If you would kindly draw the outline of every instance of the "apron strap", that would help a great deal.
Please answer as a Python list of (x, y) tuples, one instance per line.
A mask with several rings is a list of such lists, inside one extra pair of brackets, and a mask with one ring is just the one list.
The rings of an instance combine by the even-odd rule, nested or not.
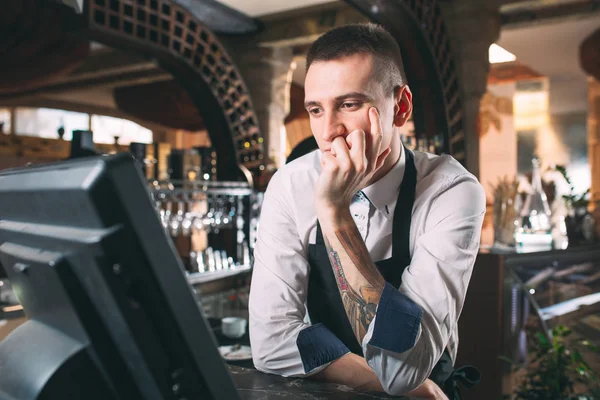
[(453, 371), (449, 378), (444, 382), (443, 389), (444, 393), (448, 396), (450, 400), (461, 400), (459, 385), (460, 384), (468, 388), (470, 388), (480, 383), (481, 375), (480, 371), (475, 367), (471, 365), (466, 365)]
[[(392, 241), (393, 239), (392, 252), (392, 259), (401, 260), (407, 259), (410, 260), (410, 230), (412, 213), (415, 199), (417, 175), (413, 153), (404, 146), (405, 169), (396, 206), (394, 213)], [(404, 270), (408, 264), (398, 266)]]

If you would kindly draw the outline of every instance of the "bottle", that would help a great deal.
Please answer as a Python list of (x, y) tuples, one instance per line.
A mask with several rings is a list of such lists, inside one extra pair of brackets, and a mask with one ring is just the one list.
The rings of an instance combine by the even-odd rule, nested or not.
[(427, 151), (432, 154), (437, 154), (437, 151), (436, 151), (434, 139), (428, 138), (427, 141), (428, 146), (428, 150)]
[(540, 160), (537, 158), (532, 158), (532, 176), (531, 189), (526, 198), (520, 213), (520, 218), (521, 222), (517, 229), (515, 236), (517, 245), (523, 251), (548, 250), (552, 248), (552, 237), (551, 210), (545, 193), (542, 186), (540, 167)]
[(434, 145), (435, 153), (436, 154), (440, 155), (443, 154), (443, 138), (442, 134), (437, 134), (439, 135), (435, 135), (433, 141), (434, 141)]

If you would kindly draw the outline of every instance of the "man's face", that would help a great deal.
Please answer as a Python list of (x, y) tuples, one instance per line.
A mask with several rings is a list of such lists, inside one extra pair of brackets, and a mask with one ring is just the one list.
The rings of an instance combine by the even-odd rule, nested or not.
[(333, 140), (338, 136), (346, 137), (349, 133), (356, 129), (361, 129), (369, 135), (370, 127), (368, 112), (370, 107), (376, 107), (379, 113), (383, 129), (383, 137), (380, 153), (390, 146), (393, 135), (397, 134), (394, 123), (398, 126), (398, 119), (394, 116), (399, 112), (398, 98), (402, 98), (401, 94), (397, 96), (389, 90), (385, 90), (373, 72), (375, 59), (369, 54), (356, 54), (351, 56), (329, 61), (318, 61), (311, 64), (307, 73), (305, 81), (305, 107), (309, 113), (312, 132), (322, 152), (329, 151)]

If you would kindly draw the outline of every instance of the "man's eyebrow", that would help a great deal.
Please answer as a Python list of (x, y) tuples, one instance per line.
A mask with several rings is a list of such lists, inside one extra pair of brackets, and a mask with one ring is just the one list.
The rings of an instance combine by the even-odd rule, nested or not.
[[(369, 102), (373, 101), (372, 97), (364, 93), (358, 92), (349, 92), (351, 93), (346, 93), (342, 95), (335, 97), (334, 101), (339, 102), (351, 98), (360, 100), (365, 102)], [(321, 106), (321, 103), (317, 101), (308, 101), (304, 103), (304, 107), (307, 108), (311, 106)]]
[(311, 106), (318, 106), (322, 103), (315, 101), (306, 101), (308, 102), (304, 102), (304, 107), (307, 108)]
[(369, 102), (373, 100), (371, 97), (364, 93), (358, 92), (351, 92), (336, 97), (335, 100), (339, 102), (343, 100), (345, 100), (349, 98), (352, 98), (360, 100), (367, 102)]

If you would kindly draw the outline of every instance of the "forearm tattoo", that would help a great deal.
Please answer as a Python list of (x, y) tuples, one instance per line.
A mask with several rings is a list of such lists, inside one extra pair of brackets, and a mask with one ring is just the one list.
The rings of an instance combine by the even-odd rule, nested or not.
[(369, 325), (374, 318), (378, 302), (385, 282), (375, 269), (371, 262), (370, 257), (363, 242), (356, 243), (352, 236), (356, 236), (360, 239), (360, 235), (357, 230), (356, 235), (341, 231), (337, 231), (336, 236), (352, 262), (368, 283), (358, 288), (359, 292), (355, 290), (348, 284), (339, 255), (331, 246), (328, 240), (325, 239), (328, 254), (345, 309), (350, 323), (357, 339), (361, 342), (366, 333)]
[(360, 273), (374, 289), (381, 291), (383, 290), (385, 283), (384, 279), (374, 267), (367, 249), (356, 227), (336, 231), (336, 236), (342, 246)]
[(338, 253), (328, 246), (328, 253), (337, 283), (339, 289), (343, 292), (347, 291), (349, 287), (344, 274), (339, 257)]

